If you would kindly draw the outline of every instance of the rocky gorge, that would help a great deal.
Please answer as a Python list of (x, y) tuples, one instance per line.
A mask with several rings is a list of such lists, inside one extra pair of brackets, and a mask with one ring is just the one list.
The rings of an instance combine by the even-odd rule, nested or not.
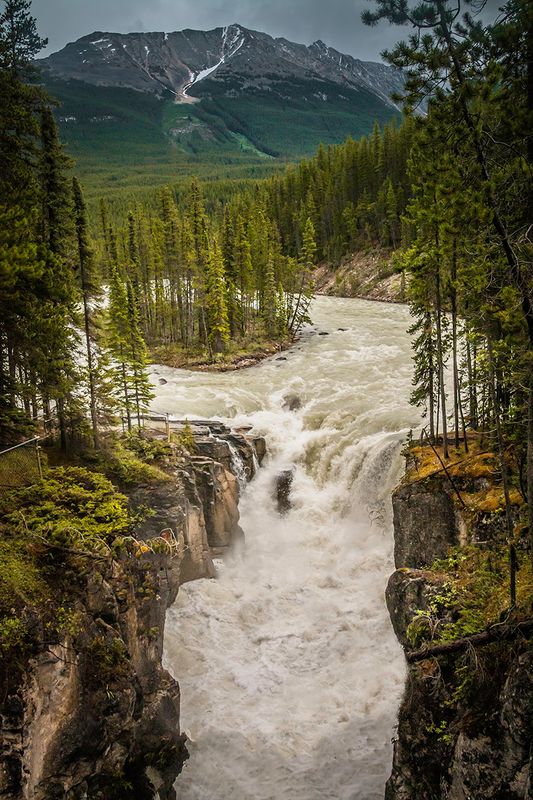
[[(161, 467), (165, 474), (161, 480), (152, 480), (131, 488), (128, 494), (132, 509), (149, 509), (133, 533), (136, 550), (111, 558), (97, 557), (72, 583), (73, 611), (61, 637), (47, 635), (47, 624), (35, 618), (37, 644), (28, 663), (14, 666), (2, 679), (5, 694), (1, 699), (0, 797), (12, 800), (80, 800), (84, 798), (155, 798), (169, 800), (175, 797), (173, 784), (187, 756), (184, 737), (180, 732), (180, 693), (178, 683), (161, 665), (166, 612), (184, 582), (216, 575), (212, 558), (243, 536), (239, 524), (239, 481), (251, 480), (265, 454), (265, 440), (208, 421), (191, 426), (192, 456), (179, 456), (174, 445)], [(160, 552), (154, 543), (161, 540), (176, 543), (172, 553)]]
[[(525, 630), (507, 609), (505, 529), (497, 460), (488, 443), (471, 436), (469, 455), (453, 450), (447, 476), (426, 446), (405, 447), (406, 436), (421, 423), (407, 400), (411, 379), (407, 308), (399, 305), (320, 297), (314, 308), (315, 323), (293, 348), (248, 370), (217, 374), (155, 366), (151, 382), (158, 388), (153, 410), (161, 419), (192, 420), (190, 433), (180, 424), (190, 455), (166, 446), (151, 480), (135, 480), (126, 491), (131, 508), (142, 512), (129, 547), (108, 560), (95, 553), (78, 575), (65, 558), (63, 578), (74, 601), (73, 615), (57, 608), (58, 626), (35, 619), (39, 644), (22, 674), (18, 665), (4, 679), (1, 797), (17, 800), (131, 798), (197, 800), (271, 800), (272, 796), (301, 800), (383, 800), (387, 778), (386, 800), (521, 799), (531, 794), (531, 654)], [(513, 635), (471, 646), (471, 633), (498, 630), (495, 619)], [(516, 586), (519, 613), (527, 612), (527, 569), (523, 562)], [(512, 491), (512, 519), (519, 528), (524, 499)], [(468, 643), (448, 654), (430, 652), (459, 639)], [(227, 548), (242, 541), (241, 524), (247, 540), (232, 559)], [(408, 456), (407, 473), (397, 486), (403, 471), (402, 447)], [(265, 453), (265, 436), (269, 444), (269, 460), (257, 471)], [(391, 740), (398, 720), (393, 766)], [(171, 554), (157, 544), (171, 543)]]
[[(409, 455), (406, 475), (393, 495), (396, 572), (390, 578), (385, 596), (395, 632), (406, 653), (408, 672), (394, 746), (393, 770), (385, 794), (386, 800), (523, 800), (533, 797), (533, 657), (530, 638), (533, 625), (519, 620), (531, 615), (531, 597), (525, 585), (521, 604), (519, 578), (517, 609), (503, 612), (497, 624), (489, 626), (482, 635), (468, 635), (483, 628), (483, 605), (495, 590), (495, 573), (499, 571), (498, 556), (505, 540), (501, 488), (495, 480), (495, 455), (474, 451), (447, 474), (436, 464), (428, 470), (428, 448), (419, 448)], [(518, 521), (522, 500), (517, 494), (512, 498), (514, 521)]]

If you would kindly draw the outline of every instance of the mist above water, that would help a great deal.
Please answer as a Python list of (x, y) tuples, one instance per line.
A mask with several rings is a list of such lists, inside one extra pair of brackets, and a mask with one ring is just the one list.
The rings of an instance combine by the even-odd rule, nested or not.
[[(409, 428), (419, 425), (418, 414), (407, 404), (411, 386), (411, 359), (407, 308), (357, 300), (318, 298), (311, 311), (318, 332), (307, 331), (298, 346), (249, 370), (223, 374), (206, 374), (156, 367), (154, 377), (169, 381), (159, 388), (154, 408), (183, 418), (214, 417), (233, 425), (250, 424), (267, 439), (270, 457), (241, 499), (241, 522), (246, 538), (245, 551), (218, 563), (218, 578), (184, 585), (166, 621), (165, 665), (179, 679), (182, 695), (182, 725), (193, 741), (188, 745), (191, 756), (175, 786), (180, 800), (381, 800), (390, 769), (391, 744), (404, 678), (404, 658), (390, 626), (384, 599), (385, 585), (394, 565), (390, 494), (402, 471), (401, 444)], [(274, 486), (279, 471), (295, 467), (290, 512), (281, 518), (276, 509)], [(302, 406), (294, 412), (283, 407), (287, 395), (298, 395)]]

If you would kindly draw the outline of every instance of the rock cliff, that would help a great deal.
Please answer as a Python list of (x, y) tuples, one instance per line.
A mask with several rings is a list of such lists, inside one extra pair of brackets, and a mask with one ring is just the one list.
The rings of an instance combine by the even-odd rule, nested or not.
[[(499, 555), (502, 551), (502, 508), (494, 500), (496, 490), (490, 457), (485, 454), (452, 471), (453, 486), (442, 470), (419, 470), (411, 463), (410, 472), (393, 495), (396, 570), (387, 587), (386, 599), (397, 638), (404, 647), (409, 664), (407, 681), (399, 718), (392, 773), (386, 788), (385, 800), (524, 800), (533, 797), (533, 653), (527, 635), (515, 635), (480, 648), (468, 645), (453, 653), (425, 657), (420, 647), (453, 640), (484, 628), (482, 612), (486, 605), (491, 611), (499, 586)], [(526, 586), (517, 604), (529, 616), (533, 599)], [(500, 623), (512, 629), (513, 613), (508, 610), (500, 614)], [(520, 514), (519, 500), (512, 508), (516, 520)]]
[[(209, 423), (193, 427), (196, 455), (169, 459), (161, 465), (165, 473), (161, 480), (151, 480), (128, 491), (132, 509), (150, 509), (135, 531), (136, 552), (108, 557), (95, 557), (72, 576), (70, 616), (61, 636), (50, 635), (43, 620), (35, 618), (35, 647), (28, 661), (11, 665), (2, 675), (0, 769), (0, 797), (12, 800), (124, 800), (174, 800), (173, 784), (188, 754), (179, 728), (179, 685), (161, 666), (166, 609), (173, 603), (182, 582), (215, 575), (211, 558), (243, 535), (238, 523), (239, 482), (252, 477), (265, 452), (265, 441)], [(173, 554), (158, 551), (153, 542), (169, 540), (176, 544)]]

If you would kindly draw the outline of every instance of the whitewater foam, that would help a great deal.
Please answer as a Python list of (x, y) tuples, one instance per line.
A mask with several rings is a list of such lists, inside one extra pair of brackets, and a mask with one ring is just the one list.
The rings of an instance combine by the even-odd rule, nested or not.
[[(176, 605), (168, 613), (164, 663), (179, 680), (182, 694), (182, 726), (191, 733), (190, 758), (175, 786), (180, 800), (381, 800), (391, 760), (391, 741), (404, 678), (404, 660), (390, 625), (384, 601), (385, 582), (393, 568), (390, 492), (401, 471), (400, 445), (408, 429), (419, 424), (418, 416), (408, 404), (411, 370), (407, 309), (355, 300), (320, 298), (313, 307), (313, 318), (329, 336), (315, 336), (310, 329), (283, 362), (273, 358), (249, 370), (221, 375), (155, 368), (169, 383), (159, 388), (155, 409), (179, 416), (215, 417), (233, 425), (252, 424), (256, 433), (266, 435), (271, 455), (241, 499), (241, 523), (246, 535), (246, 549), (218, 564), (218, 579), (182, 586)], [(276, 511), (275, 477), (287, 467), (294, 467), (290, 512), (281, 518)], [(292, 412), (283, 407), (287, 393), (301, 398), (301, 408)]]

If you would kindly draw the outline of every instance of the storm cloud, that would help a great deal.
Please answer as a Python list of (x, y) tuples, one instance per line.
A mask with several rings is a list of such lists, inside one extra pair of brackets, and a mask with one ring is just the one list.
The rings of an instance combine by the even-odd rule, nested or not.
[[(319, 38), (342, 52), (367, 60), (378, 60), (381, 51), (403, 37), (405, 32), (384, 22), (375, 28), (365, 27), (361, 21), (361, 10), (372, 5), (365, 0), (89, 0), (33, 0), (32, 8), (38, 22), (40, 34), (50, 40), (45, 54), (60, 49), (68, 42), (95, 31), (120, 32), (147, 31), (172, 31), (186, 28), (207, 29), (235, 23), (276, 36), (283, 36), (292, 41), (309, 44)], [(501, 4), (498, 0), (489, 0), (489, 14)]]

